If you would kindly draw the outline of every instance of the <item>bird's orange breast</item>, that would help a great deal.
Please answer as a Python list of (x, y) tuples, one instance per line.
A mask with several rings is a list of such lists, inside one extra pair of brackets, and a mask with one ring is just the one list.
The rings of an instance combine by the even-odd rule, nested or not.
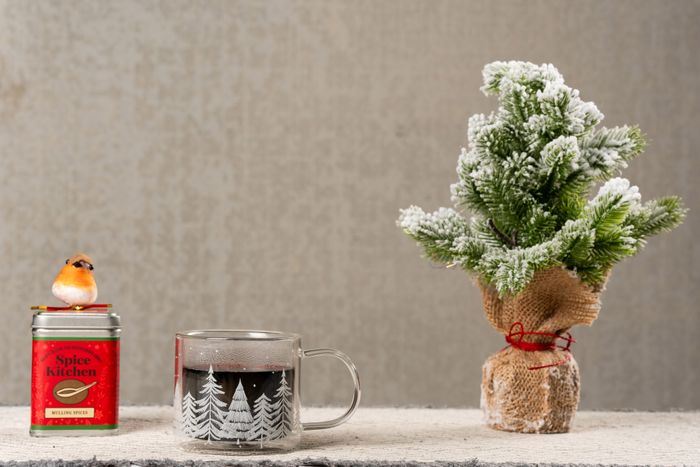
[(84, 288), (96, 287), (96, 284), (94, 278), (91, 272), (84, 268), (77, 268), (68, 263), (61, 269), (54, 282), (63, 285)]

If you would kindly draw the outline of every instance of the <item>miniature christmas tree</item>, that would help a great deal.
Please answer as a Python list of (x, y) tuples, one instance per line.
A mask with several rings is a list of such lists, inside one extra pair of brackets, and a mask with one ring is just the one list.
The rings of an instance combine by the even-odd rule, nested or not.
[[(457, 165), (458, 181), (451, 188), (456, 209), (442, 208), (430, 214), (415, 206), (402, 210), (397, 224), (422, 246), (429, 259), (449, 265), (457, 265), (477, 276), (488, 321), (505, 336), (509, 346), (488, 358), (482, 372), (482, 405), (487, 423), (497, 429), (522, 432), (567, 432), (579, 401), (579, 369), (569, 350), (572, 340), (567, 331), (576, 324), (592, 324), (600, 309), (599, 297), (613, 264), (638, 252), (650, 236), (679, 226), (685, 214), (679, 198), (670, 196), (642, 203), (638, 188), (616, 174), (645, 149), (644, 137), (638, 127), (597, 127), (604, 117), (592, 102), (582, 101), (578, 91), (565, 85), (562, 75), (552, 66), (518, 62), (495, 62), (484, 67), (484, 94), (499, 96), (500, 108), (487, 116), (479, 114), (469, 118), (468, 148), (463, 148)], [(603, 183), (594, 199), (588, 200), (589, 192), (596, 183)], [(457, 211), (468, 207), (473, 215), (469, 221)]]
[(252, 425), (253, 419), (244, 389), (240, 380), (239, 380), (230, 405), (229, 410), (225, 417), (224, 428), (228, 438), (235, 439), (239, 445), (241, 440), (246, 440)]
[[(565, 85), (562, 75), (551, 65), (538, 66), (522, 62), (494, 62), (484, 67), (484, 94), (498, 96), (501, 106), (490, 115), (476, 114), (469, 119), (469, 147), (462, 149), (457, 168), (459, 180), (452, 187), (452, 199), (458, 209), (468, 207), (474, 216), (468, 222), (456, 209), (442, 208), (431, 214), (415, 206), (402, 210), (398, 223), (406, 233), (421, 244), (430, 259), (450, 265), (458, 265), (494, 285), (500, 294), (513, 294), (522, 291), (537, 271), (560, 265), (575, 273), (586, 283), (594, 286), (602, 283), (615, 263), (638, 252), (648, 237), (677, 226), (685, 216), (679, 198), (670, 196), (642, 203), (638, 189), (625, 178), (612, 178), (646, 148), (643, 136), (638, 127), (596, 128), (604, 117), (594, 104), (580, 99), (578, 91)], [(606, 181), (595, 198), (586, 201), (592, 185)]]

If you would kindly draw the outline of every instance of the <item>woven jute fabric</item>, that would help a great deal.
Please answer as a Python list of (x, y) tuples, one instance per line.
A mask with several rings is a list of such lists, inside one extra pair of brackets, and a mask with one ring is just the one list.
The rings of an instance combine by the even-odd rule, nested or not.
[[(578, 365), (571, 354), (563, 350), (552, 350), (528, 352), (513, 347), (509, 347), (490, 356), (482, 367), (481, 406), (484, 411), (487, 424), (493, 428), (508, 431), (531, 433), (555, 433), (568, 431), (578, 405), (580, 385)], [(499, 332), (508, 335), (514, 323), (521, 322), (525, 331), (554, 333), (561, 335), (577, 324), (589, 325), (597, 318), (600, 308), (599, 298), (602, 287), (593, 288), (583, 283), (575, 274), (562, 268), (552, 268), (535, 274), (534, 278), (523, 291), (518, 294), (500, 297), (496, 289), (489, 285), (480, 282), (484, 310), (488, 320)], [(529, 335), (522, 338), (529, 342), (551, 342), (551, 337)], [(564, 363), (546, 368), (530, 369), (559, 362)]]

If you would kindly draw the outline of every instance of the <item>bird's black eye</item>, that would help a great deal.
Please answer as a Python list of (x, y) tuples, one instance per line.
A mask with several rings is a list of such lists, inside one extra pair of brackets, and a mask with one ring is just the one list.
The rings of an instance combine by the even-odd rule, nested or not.
[(83, 267), (82, 266), (82, 265), (80, 261), (75, 261), (77, 262), (72, 263), (72, 267), (73, 266), (77, 268)]
[(88, 267), (90, 271), (91, 269), (91, 271), (95, 269), (94, 268), (92, 264), (88, 263)]

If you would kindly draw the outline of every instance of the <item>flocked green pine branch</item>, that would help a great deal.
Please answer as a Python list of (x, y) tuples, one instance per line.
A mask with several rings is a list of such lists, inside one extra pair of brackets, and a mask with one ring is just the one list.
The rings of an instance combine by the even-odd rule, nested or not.
[[(474, 216), (468, 222), (456, 209), (442, 208), (431, 214), (415, 206), (402, 210), (397, 224), (422, 246), (429, 259), (446, 264), (457, 264), (494, 285), (501, 294), (521, 292), (537, 271), (554, 266), (564, 266), (573, 271), (586, 283), (596, 285), (602, 283), (612, 266), (624, 258), (636, 254), (650, 236), (672, 229), (682, 222), (685, 212), (678, 197), (667, 197), (642, 204), (638, 189), (623, 178), (613, 178), (645, 149), (644, 137), (638, 127), (596, 128), (604, 117), (593, 103), (581, 100), (578, 91), (565, 85), (562, 75), (551, 65), (540, 66), (523, 62), (494, 62), (484, 67), (484, 94), (499, 96), (500, 107), (490, 115), (476, 114), (469, 119), (468, 147), (462, 149), (457, 166), (458, 180), (452, 187), (452, 198), (457, 209), (468, 208)], [(593, 200), (587, 200), (592, 185), (605, 182)]]

